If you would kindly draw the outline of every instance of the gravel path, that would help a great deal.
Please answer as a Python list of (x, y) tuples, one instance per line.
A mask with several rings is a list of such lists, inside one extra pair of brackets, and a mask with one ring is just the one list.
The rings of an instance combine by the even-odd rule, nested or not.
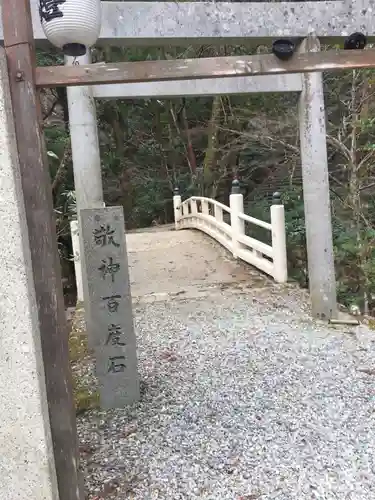
[[(107, 412), (92, 410), (78, 417), (78, 429), (81, 440), (82, 462), (90, 499), (177, 500), (202, 499), (209, 500), (375, 500), (375, 383), (374, 333), (365, 327), (335, 328), (311, 320), (305, 306), (303, 293), (292, 288), (279, 289), (266, 284), (263, 288), (234, 292), (232, 288), (212, 287), (204, 299), (175, 297), (173, 301), (137, 301), (135, 311), (143, 394), (141, 402), (126, 409)], [(89, 380), (93, 364), (89, 363), (82, 369)]]

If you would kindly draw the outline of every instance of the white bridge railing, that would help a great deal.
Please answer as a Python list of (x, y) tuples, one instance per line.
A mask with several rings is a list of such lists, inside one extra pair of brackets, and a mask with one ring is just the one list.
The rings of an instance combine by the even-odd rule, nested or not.
[[(182, 202), (181, 197), (176, 190), (173, 200), (175, 224), (176, 230), (192, 228), (203, 231), (217, 241), (231, 252), (234, 258), (238, 258), (256, 267), (274, 278), (276, 282), (287, 282), (287, 262), (285, 224), (284, 208), (279, 196), (276, 192), (270, 209), (271, 223), (259, 220), (244, 213), (243, 195), (239, 192), (239, 181), (233, 181), (229, 204), (229, 207), (213, 199), (194, 196)], [(271, 232), (272, 238), (272, 245), (266, 244), (245, 234), (245, 222), (261, 227)]]

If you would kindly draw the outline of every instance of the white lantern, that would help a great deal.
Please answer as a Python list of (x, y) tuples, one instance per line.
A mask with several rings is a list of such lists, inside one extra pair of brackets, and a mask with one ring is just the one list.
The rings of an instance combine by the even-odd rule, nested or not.
[(47, 38), (52, 44), (61, 49), (66, 54), (74, 57), (84, 55), (88, 47), (93, 46), (97, 40), (100, 34), (101, 22), (101, 0), (39, 0), (39, 11), (42, 27)]

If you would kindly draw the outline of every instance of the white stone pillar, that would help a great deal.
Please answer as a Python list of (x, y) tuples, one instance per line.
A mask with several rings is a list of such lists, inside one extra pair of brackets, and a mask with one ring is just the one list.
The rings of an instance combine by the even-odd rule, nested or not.
[[(91, 86), (75, 86), (67, 88), (67, 94), (69, 114), (69, 122), (72, 151), (75, 190), (77, 206), (77, 211), (86, 208), (98, 208), (103, 207), (103, 195), (100, 154), (95, 103)], [(65, 58), (65, 64), (68, 65), (74, 64), (91, 64), (91, 55), (88, 50), (85, 56), (74, 58), (67, 56)]]
[(0, 459), (0, 483), (1, 497), (8, 500), (19, 499), (31, 499), (58, 500), (58, 493), (47, 402), (38, 315), (32, 271), (28, 232), (19, 168), (18, 156), (5, 55), (2, 51), (0, 61), (0, 225), (3, 229), (0, 244), (1, 265), (0, 270), (0, 439), (1, 446)]
[(276, 282), (282, 283), (287, 282), (288, 277), (287, 268), (287, 257), (286, 240), (285, 219), (284, 206), (281, 201), (280, 193), (274, 193), (273, 198), (273, 203), (270, 210), (272, 231), (273, 267), (274, 265), (273, 276)]
[(230, 214), (230, 218), (232, 234), (232, 253), (234, 258), (238, 258), (238, 250), (240, 249), (240, 245), (238, 238), (241, 235), (245, 234), (244, 221), (239, 218), (239, 213), (243, 214), (244, 212), (243, 196), (240, 192), (240, 186), (238, 180), (234, 180), (232, 183), (232, 189), (229, 202), (231, 211)]
[(177, 187), (174, 191), (173, 202), (174, 215), (175, 229), (178, 230), (179, 228), (179, 222), (182, 214), (181, 213), (181, 204), (182, 200)]
[[(302, 74), (302, 90), (299, 103), (300, 140), (303, 183), (308, 262), (309, 284), (313, 316), (327, 320), (337, 315), (336, 288), (332, 234), (326, 137), (325, 113), (322, 74), (314, 72)], [(320, 42), (315, 36), (311, 36), (302, 42), (300, 51), (305, 52), (309, 51), (316, 52), (320, 50)]]
[(79, 226), (78, 221), (75, 220), (70, 222), (72, 245), (76, 281), (77, 295), (77, 299), (80, 303), (84, 300), (83, 281), (80, 250), (80, 245)]
[[(69, 124), (71, 141), (74, 181), (78, 221), (80, 210), (88, 208), (99, 208), (104, 207), (99, 143), (97, 125), (95, 101), (91, 86), (67, 87), (67, 95), (69, 115)], [(75, 262), (75, 275), (78, 301), (84, 299), (83, 278), (84, 256), (81, 250), (80, 238), (75, 238), (72, 233), (72, 243), (74, 248)], [(65, 56), (65, 65), (91, 64), (91, 54), (89, 50), (85, 55), (77, 58)], [(79, 226), (76, 230), (79, 234)]]

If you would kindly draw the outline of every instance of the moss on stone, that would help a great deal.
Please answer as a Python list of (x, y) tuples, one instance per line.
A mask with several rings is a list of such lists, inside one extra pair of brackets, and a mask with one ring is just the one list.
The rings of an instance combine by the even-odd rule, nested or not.
[(72, 323), (72, 327), (69, 337), (69, 351), (72, 370), (73, 382), (73, 392), (77, 415), (91, 409), (99, 408), (99, 394), (92, 382), (92, 378), (90, 375), (92, 359), (91, 359), (87, 336), (85, 329), (84, 313), (82, 305), (78, 304), (76, 310)]
[(70, 359), (71, 363), (76, 363), (83, 360), (89, 354), (87, 338), (86, 336), (74, 334), (73, 330), (70, 335), (69, 342), (69, 347)]
[(88, 410), (92, 409), (99, 408), (99, 393), (96, 391), (92, 392), (87, 388), (82, 387), (80, 388), (74, 387), (74, 397), (76, 409), (76, 414), (80, 414)]

